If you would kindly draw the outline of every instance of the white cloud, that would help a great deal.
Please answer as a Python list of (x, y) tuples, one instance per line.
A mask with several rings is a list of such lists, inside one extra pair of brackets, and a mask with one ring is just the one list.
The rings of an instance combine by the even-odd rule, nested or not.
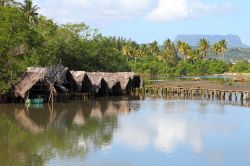
[(215, 1), (213, 3), (203, 0), (52, 0), (45, 0), (41, 1), (37, 0), (34, 0), (34, 3), (39, 5), (41, 9), (40, 11), (42, 14), (54, 19), (56, 21), (60, 23), (75, 22), (92, 21), (96, 21), (99, 23), (105, 23), (111, 21), (115, 21), (128, 20), (140, 17), (146, 19), (150, 21), (159, 21), (163, 22), (175, 20), (181, 20), (185, 19), (194, 18), (206, 15), (213, 15), (224, 14), (232, 11), (233, 7), (229, 2), (220, 3)]
[(181, 20), (203, 16), (210, 15), (218, 15), (228, 13), (232, 11), (233, 10), (233, 6), (228, 2), (222, 3), (224, 4), (206, 3), (201, 0), (159, 0), (158, 6), (149, 13), (147, 17), (148, 20), (153, 21), (163, 22), (177, 20)]
[(151, 9), (152, 0), (141, 0), (137, 1), (133, 0), (52, 0), (54, 1), (48, 0), (41, 1), (43, 2), (36, 1), (42, 9), (41, 12), (46, 15), (53, 18), (57, 21), (61, 23), (70, 22), (79, 22), (87, 20), (108, 21), (129, 19), (135, 17), (140, 16), (144, 14)]

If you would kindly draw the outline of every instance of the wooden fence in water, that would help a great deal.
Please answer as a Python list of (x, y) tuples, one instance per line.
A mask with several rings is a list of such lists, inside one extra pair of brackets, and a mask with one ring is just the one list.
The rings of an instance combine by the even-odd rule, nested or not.
[(182, 97), (186, 98), (190, 98), (201, 97), (207, 99), (227, 100), (230, 101), (249, 101), (250, 99), (250, 91), (232, 90), (215, 89), (201, 88), (190, 88), (182, 87), (164, 86), (146, 86), (142, 88), (138, 88), (134, 89), (133, 93), (136, 94), (143, 94), (162, 95), (169, 95)]

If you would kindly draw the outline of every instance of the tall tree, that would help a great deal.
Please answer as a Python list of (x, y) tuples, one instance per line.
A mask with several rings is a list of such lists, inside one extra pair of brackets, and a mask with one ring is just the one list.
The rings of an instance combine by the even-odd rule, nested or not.
[(225, 56), (224, 58), (225, 54), (225, 53), (228, 49), (228, 42), (226, 40), (222, 40), (220, 41), (219, 42), (220, 49), (221, 51), (220, 52), (222, 55), (223, 60), (225, 60)]
[(20, 9), (20, 10), (24, 12), (24, 13), (27, 17), (28, 21), (31, 23), (37, 23), (38, 19), (38, 12), (37, 12), (39, 9), (38, 5), (33, 5), (33, 1), (31, 0), (24, 0), (24, 3), (19, 3)]
[(35, 60), (36, 57), (31, 55), (34, 48), (35, 50), (35, 46), (39, 46), (37, 39), (37, 35), (35, 31), (28, 27), (28, 22), (24, 19), (24, 15), (21, 11), (16, 8), (10, 7), (0, 7), (0, 32), (1, 30), (0, 37), (0, 93), (4, 93), (13, 85), (20, 75), (26, 68), (27, 66), (31, 64), (30, 61), (32, 58), (32, 64), (36, 66)]
[(209, 49), (209, 43), (204, 37), (202, 40), (201, 38), (198, 45), (198, 49), (202, 57), (203, 58), (207, 58), (207, 53)]
[(158, 42), (157, 41), (153, 41), (153, 42), (149, 44), (149, 49), (151, 53), (153, 56), (157, 56), (158, 55), (160, 51), (158, 46)]
[(216, 55), (214, 56), (218, 57), (221, 51), (220, 44), (218, 43), (216, 43), (212, 45), (212, 52)]
[(188, 43), (179, 41), (177, 43), (177, 47), (179, 54), (183, 56), (185, 58), (183, 59), (188, 59), (189, 55), (189, 53), (192, 49), (190, 45)]
[(130, 49), (128, 44), (125, 44), (122, 48), (122, 54), (126, 57), (127, 61), (128, 61), (130, 54), (129, 53), (129, 49)]
[(172, 65), (176, 64), (177, 60), (178, 62), (177, 52), (176, 48), (173, 42), (170, 39), (166, 39), (168, 40), (164, 41), (164, 45), (163, 43), (164, 49), (161, 53), (161, 55), (168, 64)]

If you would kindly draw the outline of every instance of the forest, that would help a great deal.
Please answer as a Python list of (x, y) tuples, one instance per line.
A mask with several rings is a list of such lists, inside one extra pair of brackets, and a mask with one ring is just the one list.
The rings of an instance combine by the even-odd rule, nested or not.
[(228, 44), (226, 40), (222, 40), (212, 45), (205, 39), (201, 39), (195, 48), (192, 47), (185, 42), (179, 41), (175, 43), (168, 39), (161, 45), (156, 41), (142, 44), (132, 40), (121, 37), (110, 37), (104, 36), (96, 29), (90, 27), (84, 23), (59, 25), (51, 19), (44, 16), (39, 13), (39, 7), (30, 0), (26, 0), (22, 3), (11, 0), (0, 0), (0, 93), (3, 94), (9, 91), (26, 70), (29, 66), (37, 66), (41, 67), (54, 65), (60, 63), (72, 70), (115, 72), (130, 71), (153, 75), (176, 76), (218, 74), (230, 71), (235, 72), (250, 72), (250, 65), (246, 60), (233, 65), (225, 61), (225, 54), (228, 50)]

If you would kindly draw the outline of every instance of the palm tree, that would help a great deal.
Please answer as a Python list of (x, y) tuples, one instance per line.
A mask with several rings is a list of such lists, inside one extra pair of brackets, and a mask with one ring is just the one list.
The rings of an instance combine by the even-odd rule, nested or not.
[(179, 54), (180, 54), (185, 58), (183, 59), (187, 59), (189, 57), (189, 53), (192, 49), (190, 45), (189, 47), (189, 44), (185, 42), (178, 41), (177, 43), (177, 47)]
[(164, 40), (164, 45), (163, 43), (164, 49), (161, 54), (166, 60), (169, 59), (176, 59), (177, 57), (177, 51), (175, 46), (173, 42), (169, 39), (168, 38), (165, 42)]
[(200, 60), (200, 54), (199, 50), (190, 50), (188, 53), (188, 61), (192, 62), (193, 63), (196, 61)]
[(207, 53), (209, 48), (209, 43), (204, 37), (202, 40), (201, 38), (198, 45), (198, 49), (200, 53), (202, 56), (202, 58), (206, 58), (207, 57)]
[(128, 62), (129, 54), (129, 45), (127, 44), (122, 47), (122, 52), (125, 57), (126, 57), (126, 58)]
[(216, 56), (217, 58), (220, 53), (221, 52), (221, 48), (219, 43), (216, 43), (212, 45), (212, 50), (213, 52)]
[(173, 45), (172, 41), (170, 39), (166, 39), (168, 40), (164, 41), (164, 45), (163, 43), (164, 49), (168, 50), (172, 49)]
[(157, 56), (158, 55), (160, 51), (158, 46), (158, 42), (156, 41), (153, 42), (149, 44), (149, 49), (151, 54)]
[(221, 50), (220, 52), (222, 55), (224, 61), (225, 56), (224, 58), (225, 53), (228, 49), (228, 42), (225, 40), (220, 40), (222, 41), (219, 41), (220, 50)]
[(35, 22), (33, 23), (37, 23), (37, 18), (38, 14), (37, 12), (39, 9), (38, 5), (33, 5), (33, 1), (31, 0), (24, 0), (24, 3), (19, 3), (20, 9), (20, 10), (24, 12), (27, 17), (27, 18), (30, 23)]

